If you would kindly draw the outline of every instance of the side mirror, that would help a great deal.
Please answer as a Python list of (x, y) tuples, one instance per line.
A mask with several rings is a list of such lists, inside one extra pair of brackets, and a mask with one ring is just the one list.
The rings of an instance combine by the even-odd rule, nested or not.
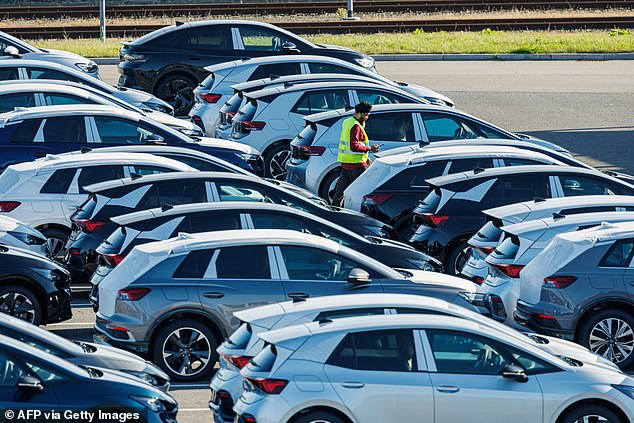
[(15, 57), (13, 58), (18, 58), (22, 57), (17, 48), (13, 46), (7, 46), (4, 50), (4, 54), (10, 56)]
[(502, 370), (501, 375), (505, 378), (510, 378), (515, 379), (519, 382), (523, 383), (528, 381), (528, 377), (526, 374), (524, 369), (516, 365), (511, 364), (507, 364)]
[(18, 381), (16, 386), (21, 389), (36, 392), (41, 392), (44, 388), (42, 385), (40, 380), (32, 376), (26, 375), (21, 377)]
[(353, 284), (365, 284), (370, 283), (370, 277), (369, 273), (363, 270), (358, 268), (354, 268), (349, 273), (347, 278), (347, 282)]
[(282, 51), (285, 53), (300, 53), (300, 51), (299, 49), (294, 43), (290, 42), (286, 41), (288, 42), (284, 42), (282, 46)]
[(146, 143), (151, 144), (165, 144), (164, 139), (162, 136), (156, 134), (152, 134), (148, 136)]

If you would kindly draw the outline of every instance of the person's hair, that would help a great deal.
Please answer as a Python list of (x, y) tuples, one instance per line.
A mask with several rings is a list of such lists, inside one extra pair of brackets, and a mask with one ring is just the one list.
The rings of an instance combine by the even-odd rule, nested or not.
[(370, 113), (372, 109), (372, 105), (366, 101), (362, 101), (355, 106), (355, 112), (358, 113)]

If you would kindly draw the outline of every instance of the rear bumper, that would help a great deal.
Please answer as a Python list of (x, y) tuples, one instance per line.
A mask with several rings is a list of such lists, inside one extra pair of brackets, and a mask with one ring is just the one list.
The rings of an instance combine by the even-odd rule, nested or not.
[(45, 323), (47, 324), (60, 322), (68, 320), (72, 318), (71, 299), (71, 291), (67, 288), (60, 289), (56, 292), (47, 296), (47, 301), (46, 308), (47, 314)]
[(562, 327), (561, 321), (551, 313), (547, 312), (544, 308), (529, 304), (519, 300), (516, 309), (513, 314), (513, 317), (516, 322), (533, 330), (538, 333), (561, 338), (568, 340), (574, 340), (574, 330), (566, 327)]

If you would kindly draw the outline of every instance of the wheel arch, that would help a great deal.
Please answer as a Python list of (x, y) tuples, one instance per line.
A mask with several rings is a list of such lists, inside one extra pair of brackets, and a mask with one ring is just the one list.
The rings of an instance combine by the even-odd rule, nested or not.
[(172, 322), (178, 320), (191, 318), (209, 326), (219, 344), (228, 335), (220, 319), (202, 310), (192, 309), (181, 309), (169, 312), (157, 319), (155, 321), (149, 332), (150, 332), (149, 346), (151, 347), (155, 341), (160, 330)]
[(559, 414), (554, 423), (561, 423), (566, 415), (571, 412), (578, 407), (585, 405), (600, 405), (605, 407), (609, 409), (620, 417), (623, 423), (629, 422), (627, 415), (622, 409), (612, 402), (608, 400), (604, 399), (596, 398), (586, 398), (582, 399), (579, 399), (566, 406)]
[(190, 70), (186, 68), (179, 67), (177, 68), (169, 68), (165, 70), (157, 77), (152, 86), (151, 93), (157, 97), (158, 97), (156, 90), (164, 80), (170, 77), (177, 76), (177, 75), (184, 76), (194, 81), (195, 85), (200, 84), (200, 79), (195, 73)]
[(45, 323), (47, 322), (47, 311), (46, 300), (48, 295), (46, 291), (42, 286), (32, 279), (22, 275), (10, 274), (11, 275), (6, 275), (0, 278), (0, 286), (12, 285), (12, 284), (26, 287), (34, 292), (40, 304), (42, 316), (43, 317), (42, 322)]
[(346, 423), (357, 423), (349, 416), (348, 416), (344, 410), (338, 407), (333, 404), (329, 405), (325, 405), (316, 405), (308, 406), (303, 408), (299, 411), (295, 412), (287, 421), (287, 423), (295, 423), (299, 417), (305, 414), (312, 412), (317, 412), (319, 411), (331, 413), (337, 416), (342, 419)]
[(634, 317), (634, 304), (626, 299), (618, 297), (611, 297), (607, 298), (601, 298), (586, 306), (583, 312), (582, 312), (574, 323), (573, 328), (575, 335), (575, 339), (578, 339), (577, 330), (581, 326), (591, 317), (592, 313), (598, 311), (606, 309), (620, 310), (628, 313)]

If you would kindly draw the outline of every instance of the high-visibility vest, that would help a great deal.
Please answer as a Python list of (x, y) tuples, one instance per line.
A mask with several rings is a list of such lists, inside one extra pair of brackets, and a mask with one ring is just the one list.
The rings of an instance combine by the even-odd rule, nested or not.
[(344, 119), (342, 126), (342, 129), (340, 137), (340, 142), (338, 150), (338, 162), (343, 163), (349, 163), (354, 164), (367, 162), (369, 158), (367, 152), (355, 152), (350, 150), (350, 133), (352, 128), (356, 125), (360, 126), (365, 139), (362, 144), (369, 147), (369, 139), (363, 127), (354, 116)]

